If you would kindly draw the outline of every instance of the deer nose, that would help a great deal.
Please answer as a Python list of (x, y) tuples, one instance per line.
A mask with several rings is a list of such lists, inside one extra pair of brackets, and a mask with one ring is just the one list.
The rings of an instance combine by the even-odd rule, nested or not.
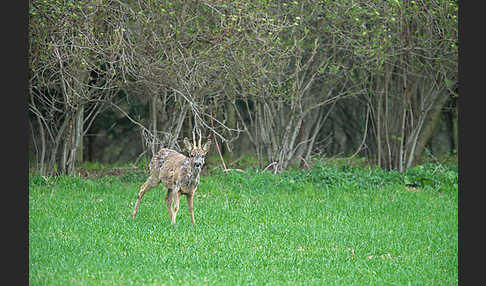
[(196, 164), (194, 164), (196, 168), (200, 168), (201, 167), (201, 163), (197, 162), (194, 163)]

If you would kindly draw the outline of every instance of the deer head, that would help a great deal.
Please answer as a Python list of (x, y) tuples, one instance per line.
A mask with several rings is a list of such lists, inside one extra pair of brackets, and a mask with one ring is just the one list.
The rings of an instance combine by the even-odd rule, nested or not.
[(184, 138), (184, 145), (187, 151), (188, 151), (189, 157), (192, 162), (192, 166), (197, 170), (200, 171), (205, 162), (205, 156), (208, 152), (211, 144), (211, 139), (207, 139), (209, 140), (202, 146), (201, 145), (202, 136), (201, 138), (201, 132), (198, 128), (197, 131), (199, 137), (198, 144), (196, 144), (196, 137), (194, 129), (193, 132), (193, 143), (191, 144), (188, 138)]

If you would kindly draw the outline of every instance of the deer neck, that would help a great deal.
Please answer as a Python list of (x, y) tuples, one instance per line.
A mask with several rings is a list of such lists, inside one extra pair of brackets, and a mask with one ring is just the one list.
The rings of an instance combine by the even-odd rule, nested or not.
[(183, 175), (183, 184), (187, 185), (188, 186), (195, 186), (199, 183), (200, 173), (200, 169), (199, 169), (194, 166), (194, 160), (188, 159), (186, 162), (186, 166), (185, 171)]

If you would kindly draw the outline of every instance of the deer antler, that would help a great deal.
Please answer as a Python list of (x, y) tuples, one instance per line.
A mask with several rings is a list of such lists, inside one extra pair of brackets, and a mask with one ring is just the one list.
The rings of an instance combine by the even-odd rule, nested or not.
[(198, 137), (199, 135), (198, 146), (199, 144), (198, 148), (202, 148), (201, 140), (202, 142), (201, 130), (199, 129), (197, 129)]
[(196, 131), (195, 127), (192, 132), (193, 138), (193, 148), (197, 148), (196, 144), (195, 129)]

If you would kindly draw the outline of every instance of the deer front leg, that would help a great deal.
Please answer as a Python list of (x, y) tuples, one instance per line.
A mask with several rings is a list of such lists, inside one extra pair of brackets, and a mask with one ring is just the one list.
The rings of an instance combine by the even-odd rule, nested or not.
[(192, 224), (195, 225), (195, 221), (193, 207), (193, 198), (194, 194), (188, 194), (187, 197), (187, 202)]
[(156, 187), (159, 183), (159, 181), (153, 177), (151, 175), (147, 180), (141, 187), (139, 194), (138, 192), (138, 197), (134, 210), (132, 214), (132, 218), (135, 219), (138, 212), (138, 211), (140, 204), (142, 198), (145, 193), (152, 188)]

